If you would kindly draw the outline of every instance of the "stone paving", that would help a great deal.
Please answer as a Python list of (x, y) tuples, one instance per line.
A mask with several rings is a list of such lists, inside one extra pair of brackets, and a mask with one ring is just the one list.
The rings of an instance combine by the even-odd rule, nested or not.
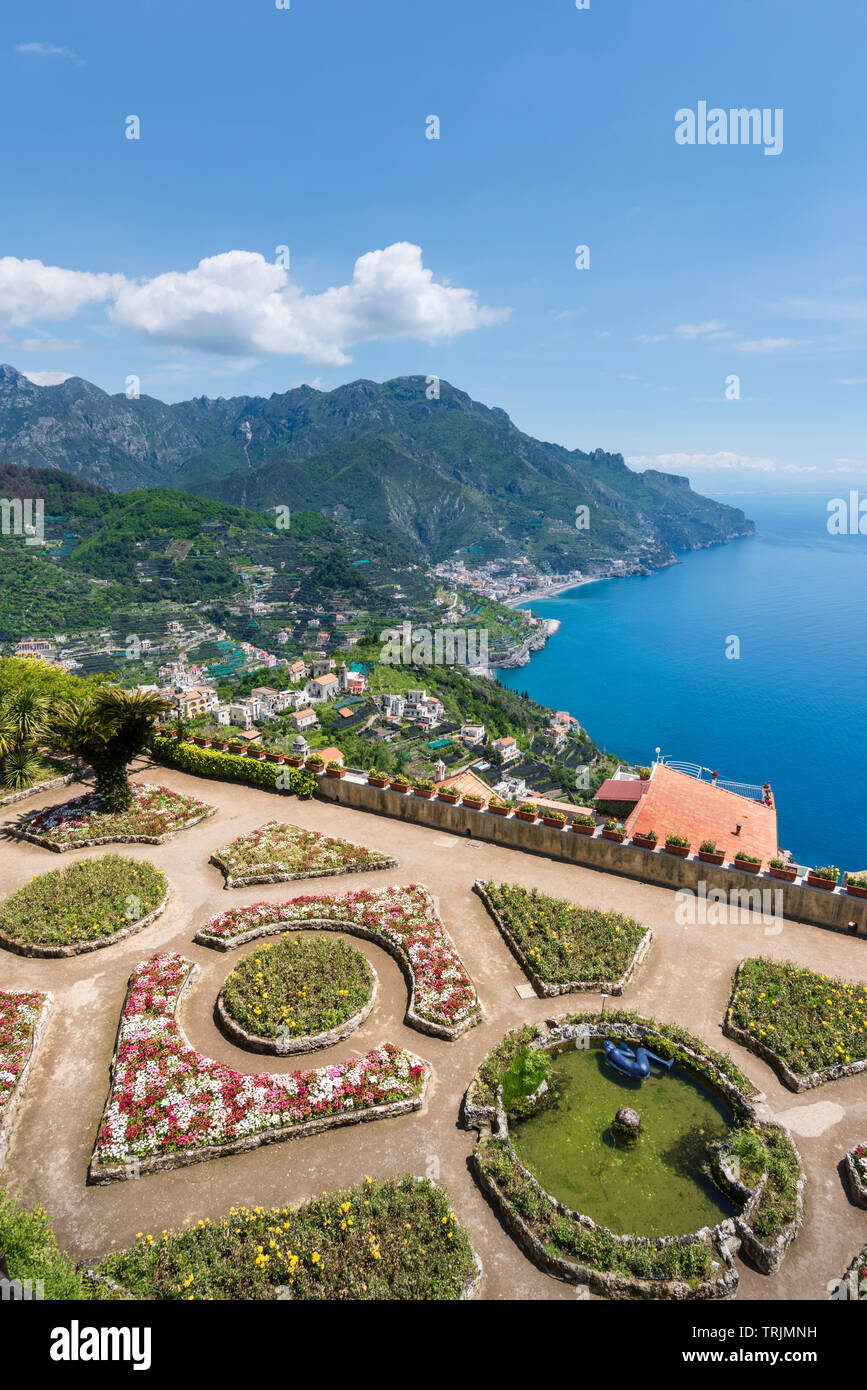
[[(216, 805), (217, 815), (159, 847), (127, 845), (123, 853), (149, 859), (167, 874), (174, 888), (166, 914), (138, 935), (96, 953), (66, 960), (27, 960), (0, 949), (0, 988), (51, 990), (55, 1003), (13, 1132), (5, 1176), (31, 1202), (45, 1205), (61, 1242), (79, 1257), (94, 1258), (133, 1241), (137, 1231), (158, 1232), (204, 1216), (219, 1218), (234, 1204), (297, 1204), (316, 1192), (410, 1172), (434, 1177), (446, 1187), (485, 1267), (485, 1299), (576, 1299), (575, 1289), (537, 1270), (511, 1241), (481, 1194), (467, 1166), (476, 1135), (460, 1126), (460, 1101), (478, 1063), (506, 1030), (523, 1022), (599, 1008), (598, 994), (523, 1000), (516, 991), (526, 980), (471, 886), (477, 877), (522, 883), (588, 905), (621, 911), (653, 928), (653, 947), (619, 1004), (662, 1020), (679, 1022), (712, 1046), (728, 1051), (765, 1094), (767, 1111), (791, 1127), (808, 1177), (805, 1227), (778, 1274), (766, 1278), (739, 1260), (740, 1299), (826, 1299), (827, 1287), (867, 1241), (867, 1214), (848, 1201), (841, 1168), (846, 1151), (867, 1137), (867, 1077), (851, 1077), (799, 1096), (785, 1089), (767, 1064), (721, 1036), (733, 969), (745, 955), (764, 954), (852, 980), (867, 979), (867, 940), (796, 923), (678, 926), (673, 891), (315, 800), (277, 799), (273, 794), (156, 768), (137, 771), (136, 780), (156, 781)], [(429, 1059), (435, 1071), (425, 1104), (417, 1114), (361, 1125), (102, 1188), (86, 1186), (85, 1177), (108, 1088), (110, 1059), (130, 971), (157, 950), (177, 950), (201, 967), (180, 1017), (193, 1046), (244, 1071), (261, 1070), (261, 1059), (229, 1043), (213, 1021), (216, 996), (238, 953), (216, 953), (192, 941), (207, 918), (229, 906), (323, 891), (321, 880), (224, 891), (222, 875), (208, 857), (221, 844), (274, 818), (361, 843), (398, 859), (398, 868), (353, 875), (335, 882), (335, 891), (413, 881), (427, 886), (477, 988), (486, 1014), (483, 1023), (453, 1043), (426, 1036), (404, 1025), (407, 989), (396, 962), (371, 942), (354, 940), (380, 974), (377, 1006), (353, 1037), (311, 1058), (311, 1066), (336, 1061), (389, 1040)], [(46, 849), (4, 838), (0, 840), (0, 885), (4, 896), (57, 863)], [(294, 1070), (305, 1061), (269, 1057), (270, 1071)], [(28, 811), (60, 800), (57, 789), (25, 803)], [(105, 851), (88, 848), (75, 857), (97, 857)]]

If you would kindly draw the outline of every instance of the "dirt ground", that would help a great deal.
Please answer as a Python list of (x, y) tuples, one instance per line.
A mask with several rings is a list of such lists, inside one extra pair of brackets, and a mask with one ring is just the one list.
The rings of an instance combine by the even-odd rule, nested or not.
[[(585, 904), (625, 912), (652, 928), (655, 942), (622, 1003), (648, 1016), (680, 1023), (715, 1047), (726, 1049), (766, 1096), (767, 1112), (790, 1126), (808, 1173), (805, 1227), (777, 1274), (767, 1278), (739, 1260), (740, 1300), (827, 1299), (827, 1288), (867, 1240), (867, 1215), (849, 1202), (839, 1166), (847, 1148), (867, 1138), (867, 1076), (848, 1078), (798, 1096), (783, 1088), (768, 1065), (722, 1037), (721, 1026), (735, 966), (744, 956), (761, 953), (855, 981), (867, 978), (867, 941), (797, 923), (686, 927), (676, 924), (674, 892), (314, 800), (304, 802), (156, 768), (136, 773), (136, 780), (158, 782), (216, 805), (216, 816), (161, 846), (122, 846), (119, 852), (150, 859), (170, 878), (174, 892), (164, 916), (128, 941), (72, 960), (28, 960), (0, 950), (0, 988), (51, 990), (56, 1006), (36, 1057), (12, 1138), (5, 1178), (51, 1214), (59, 1240), (78, 1257), (95, 1257), (132, 1242), (138, 1231), (159, 1232), (205, 1216), (218, 1219), (232, 1204), (296, 1204), (316, 1192), (406, 1173), (427, 1174), (444, 1185), (484, 1264), (487, 1299), (575, 1299), (575, 1289), (537, 1270), (520, 1251), (479, 1192), (468, 1167), (475, 1134), (460, 1127), (460, 1101), (479, 1061), (511, 1026), (600, 1006), (598, 994), (522, 1000), (515, 991), (526, 979), (471, 888), (476, 877), (521, 883)], [(130, 972), (139, 961), (160, 950), (176, 950), (201, 967), (182, 1009), (181, 1021), (193, 1046), (244, 1071), (290, 1070), (342, 1059), (390, 1040), (431, 1061), (434, 1075), (422, 1110), (412, 1115), (349, 1127), (106, 1187), (87, 1187), (86, 1173), (106, 1096), (115, 1034)], [(483, 1024), (453, 1043), (429, 1038), (404, 1025), (407, 986), (387, 952), (355, 939), (380, 974), (377, 1006), (360, 1029), (337, 1047), (299, 1059), (262, 1058), (231, 1045), (212, 1018), (215, 998), (239, 951), (222, 954), (193, 943), (193, 935), (209, 916), (232, 905), (368, 886), (416, 882), (427, 886), (478, 990), (485, 1014)], [(347, 838), (398, 858), (398, 869), (226, 891), (221, 874), (208, 860), (213, 849), (272, 818)], [(96, 848), (62, 856), (6, 837), (0, 840), (0, 892), (8, 895), (38, 873), (106, 852)], [(34, 798), (15, 810), (40, 808), (85, 790), (76, 786)]]

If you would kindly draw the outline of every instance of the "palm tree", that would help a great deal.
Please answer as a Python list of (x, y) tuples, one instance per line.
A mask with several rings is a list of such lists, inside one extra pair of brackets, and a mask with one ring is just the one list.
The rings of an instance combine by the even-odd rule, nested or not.
[(48, 698), (29, 685), (7, 693), (0, 702), (0, 763), (2, 767), (2, 781), (5, 786), (16, 790), (27, 786), (36, 780), (40, 769), (38, 745), (45, 732), (49, 708)]
[(154, 693), (127, 690), (107, 684), (87, 696), (65, 700), (55, 707), (47, 733), (51, 745), (57, 750), (78, 756), (92, 767), (97, 790), (107, 811), (117, 812), (127, 810), (132, 803), (132, 792), (127, 773), (128, 765), (147, 748), (154, 721), (170, 708), (168, 702)]

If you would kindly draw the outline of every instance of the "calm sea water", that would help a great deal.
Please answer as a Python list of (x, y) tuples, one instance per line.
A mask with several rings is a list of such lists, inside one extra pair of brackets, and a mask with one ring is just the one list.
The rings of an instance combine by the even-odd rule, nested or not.
[[(757, 523), (758, 535), (678, 557), (682, 562), (651, 576), (598, 582), (528, 605), (546, 617), (560, 619), (561, 629), (527, 667), (497, 673), (503, 684), (575, 715), (598, 744), (632, 762), (650, 763), (658, 746), (671, 757), (717, 769), (722, 779), (758, 784), (771, 781), (777, 805), (780, 843), (803, 863), (834, 864), (845, 870), (867, 870), (867, 757), (864, 752), (867, 675), (864, 617), (867, 588), (867, 536), (829, 536), (827, 529), (827, 496), (750, 496), (721, 499), (742, 507)], [(730, 637), (740, 639), (739, 659), (725, 657)]]

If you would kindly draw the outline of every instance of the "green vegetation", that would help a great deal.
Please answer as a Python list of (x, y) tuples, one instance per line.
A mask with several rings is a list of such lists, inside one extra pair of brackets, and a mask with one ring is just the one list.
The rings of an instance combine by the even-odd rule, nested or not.
[(121, 813), (132, 807), (133, 795), (127, 768), (149, 745), (155, 720), (170, 707), (159, 695), (141, 691), (129, 692), (114, 686), (101, 686), (91, 693), (83, 692), (57, 704), (44, 722), (44, 733), (53, 751), (78, 756), (94, 770), (96, 789), (108, 813)]
[(262, 762), (181, 742), (164, 735), (154, 735), (151, 741), (151, 751), (156, 759), (193, 775), (243, 783), (269, 790), (278, 790), (305, 800), (312, 796), (317, 786), (317, 778), (313, 773), (274, 763)]
[(797, 1153), (785, 1130), (773, 1123), (762, 1127), (762, 1139), (765, 1151), (768, 1176), (765, 1187), (749, 1223), (759, 1238), (766, 1241), (773, 1239), (796, 1219), (798, 1183), (801, 1175), (801, 1167)]
[(584, 981), (615, 981), (623, 976), (646, 933), (643, 925), (618, 913), (583, 907), (518, 885), (500, 884), (490, 881), (484, 885), (488, 898), (534, 974), (544, 982), (562, 984)]
[(180, 1232), (140, 1236), (134, 1248), (108, 1256), (100, 1271), (142, 1299), (178, 1300), (211, 1299), (239, 1301), (285, 1298), (308, 1301), (457, 1300), (476, 1272), (469, 1237), (457, 1221), (444, 1193), (426, 1180), (405, 1177), (395, 1181), (365, 1183), (356, 1188), (325, 1195), (297, 1208), (233, 1208), (224, 1220), (213, 1222), (207, 1218)]
[(68, 867), (37, 876), (3, 902), (0, 908), (0, 932), (17, 942), (54, 946), (70, 945), (110, 937), (153, 911), (166, 896), (166, 877), (147, 861), (132, 860), (115, 854), (108, 854), (100, 858), (77, 861)]
[(102, 1300), (116, 1296), (104, 1286), (95, 1285), (78, 1272), (73, 1258), (60, 1248), (46, 1213), (40, 1205), (30, 1209), (7, 1188), (0, 1185), (0, 1249), (5, 1255), (11, 1280), (32, 1280), (32, 1295), (47, 1300)]
[(511, 1113), (520, 1113), (524, 1101), (538, 1090), (542, 1083), (550, 1079), (551, 1071), (551, 1059), (546, 1052), (532, 1049), (528, 1046), (524, 1046), (516, 1053), (502, 1077), (502, 1098), (505, 1109)]
[(305, 1038), (333, 1029), (359, 1013), (370, 1001), (373, 977), (369, 964), (361, 952), (341, 938), (286, 937), (276, 943), (268, 943), (240, 961), (225, 981), (221, 995), (228, 1014), (246, 1031), (263, 1038)]
[(740, 967), (730, 1004), (732, 1023), (771, 1051), (796, 1075), (801, 1076), (838, 1065), (867, 1058), (867, 986), (842, 981), (787, 962), (778, 962), (759, 957), (745, 960)]

